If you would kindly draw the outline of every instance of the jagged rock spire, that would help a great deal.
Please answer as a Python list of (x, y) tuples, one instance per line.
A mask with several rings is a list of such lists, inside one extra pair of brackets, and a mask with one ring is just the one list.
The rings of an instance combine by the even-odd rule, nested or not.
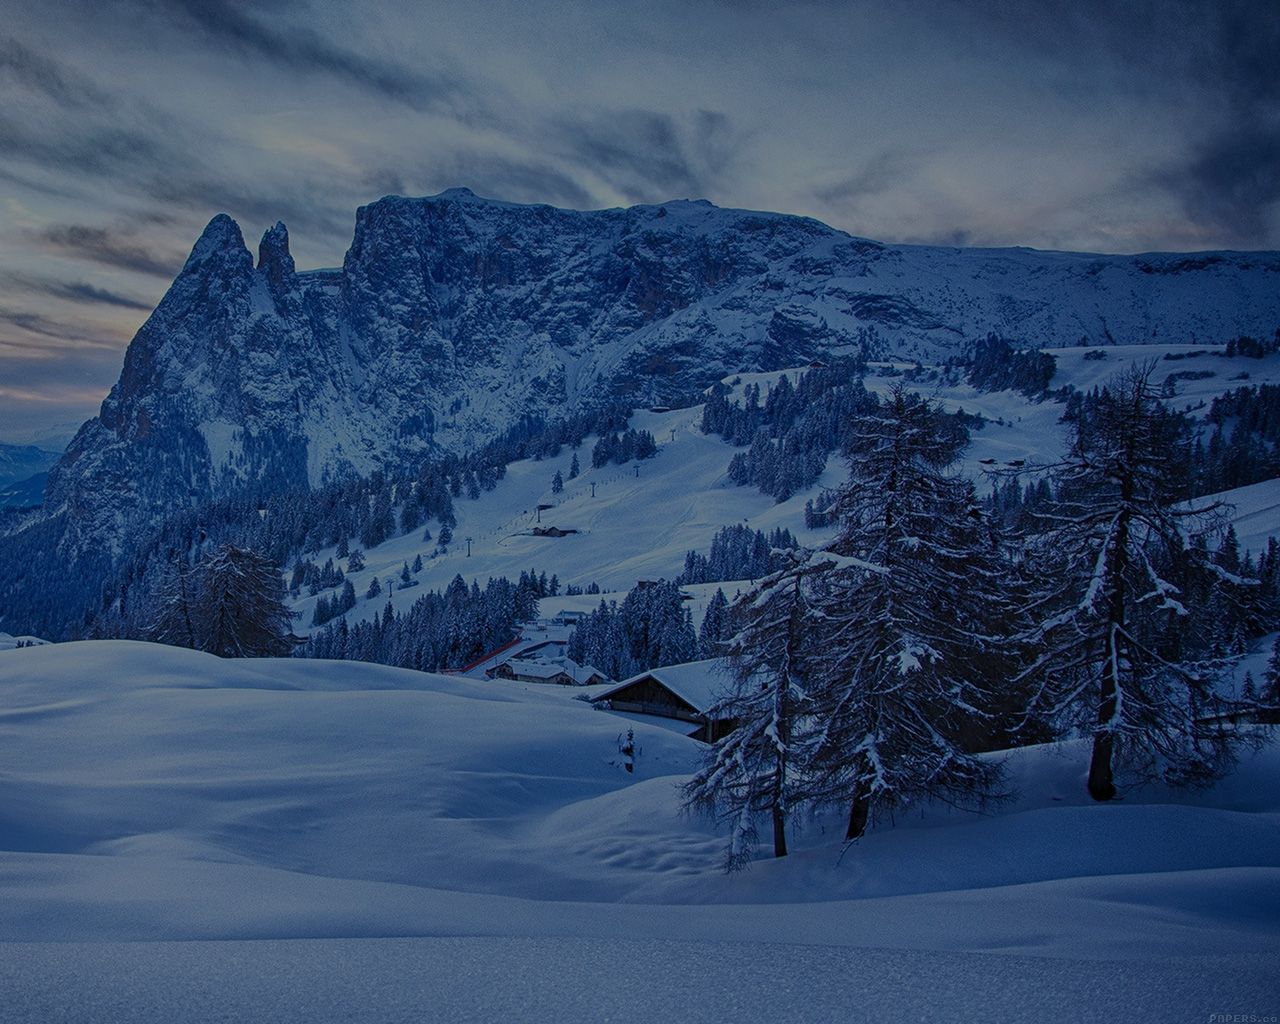
[(263, 234), (259, 247), (258, 269), (264, 272), (273, 289), (281, 287), (295, 273), (295, 264), (290, 252), (287, 228), (283, 222), (279, 221)]

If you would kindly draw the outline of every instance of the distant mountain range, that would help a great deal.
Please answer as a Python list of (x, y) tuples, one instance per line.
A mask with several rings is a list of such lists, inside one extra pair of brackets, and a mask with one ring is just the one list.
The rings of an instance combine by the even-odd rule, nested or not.
[(48, 470), (58, 461), (61, 452), (28, 445), (0, 444), (0, 507), (35, 505), (40, 504), (41, 494)]
[(732, 372), (775, 369), (834, 354), (933, 360), (957, 354), (990, 331), (1032, 347), (1165, 341), (1222, 342), (1241, 334), (1270, 337), (1280, 323), (1280, 253), (1229, 253), (1122, 256), (889, 245), (857, 238), (808, 218), (718, 208), (701, 200), (589, 212), (505, 203), (455, 189), (423, 199), (388, 197), (357, 210), (354, 239), (341, 269), (296, 271), (283, 223), (264, 233), (255, 263), (234, 220), (222, 214), (210, 221), (172, 287), (130, 344), (119, 382), (49, 475), (45, 515), (66, 515), (73, 544), (115, 539), (127, 525), (157, 519), (181, 506), (250, 485), (303, 485), (372, 471), (434, 450), (467, 450), (519, 420), (618, 400), (653, 404), (689, 394)]
[(26, 428), (8, 428), (0, 437), (0, 445), (23, 447), (36, 447), (50, 452), (59, 453), (65, 450), (81, 426), (83, 421), (78, 419), (41, 426)]
[(29, 508), (41, 505), (45, 486), (48, 478), (48, 472), (41, 472), (16, 482), (0, 485), (0, 508)]

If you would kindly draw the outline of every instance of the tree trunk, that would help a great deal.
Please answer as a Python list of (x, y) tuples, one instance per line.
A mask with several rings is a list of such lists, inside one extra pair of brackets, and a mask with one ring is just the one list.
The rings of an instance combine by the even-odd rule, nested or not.
[(850, 815), (845, 840), (850, 841), (858, 839), (864, 834), (869, 820), (870, 804), (870, 797), (864, 786), (860, 784), (852, 801)]
[(775, 804), (772, 809), (774, 849), (775, 857), (783, 857), (787, 855), (784, 814), (781, 808)]
[[(1119, 706), (1119, 691), (1124, 682), (1119, 676), (1122, 658), (1121, 635), (1125, 622), (1126, 581), (1125, 576), (1128, 566), (1129, 513), (1125, 511), (1119, 517), (1108, 571), (1111, 589), (1108, 605), (1108, 630), (1098, 707), (1098, 729), (1095, 733), (1087, 785), (1091, 797), (1097, 802), (1109, 801), (1115, 797), (1113, 767), (1115, 719)], [(1122, 499), (1127, 507), (1132, 495), (1132, 477), (1125, 479), (1122, 486)]]
[(1116, 790), (1113, 780), (1113, 738), (1110, 732), (1095, 734), (1087, 784), (1090, 795), (1096, 801), (1103, 802), (1115, 798)]

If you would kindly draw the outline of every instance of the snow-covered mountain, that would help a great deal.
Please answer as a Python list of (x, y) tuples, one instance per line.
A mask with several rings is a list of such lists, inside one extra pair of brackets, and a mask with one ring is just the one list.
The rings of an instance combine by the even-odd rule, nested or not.
[(703, 201), (588, 212), (498, 202), (458, 188), (426, 199), (386, 197), (357, 211), (354, 239), (341, 269), (298, 272), (281, 223), (264, 233), (256, 265), (235, 222), (221, 214), (209, 223), (171, 289), (131, 343), (120, 380), (51, 473), (45, 501), (49, 515), (66, 511), (80, 539), (117, 537), (121, 528), (250, 481), (313, 485), (344, 474), (363, 473), (434, 449), (464, 450), (529, 414), (544, 415), (618, 398), (643, 405), (690, 393), (732, 372), (775, 369), (838, 352), (934, 360), (991, 331), (1037, 346), (1163, 341), (1220, 342), (1239, 334), (1270, 335), (1280, 323), (1280, 253), (1225, 253), (1115, 257), (1031, 251), (892, 246), (853, 237), (808, 218), (717, 208)]
[(59, 453), (30, 445), (13, 445), (0, 443), (0, 489), (26, 480), (49, 469), (59, 459)]

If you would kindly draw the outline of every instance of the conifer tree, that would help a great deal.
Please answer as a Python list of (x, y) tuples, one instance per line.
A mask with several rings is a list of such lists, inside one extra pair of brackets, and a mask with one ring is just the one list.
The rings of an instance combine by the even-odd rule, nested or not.
[(771, 821), (774, 857), (786, 856), (786, 823), (802, 795), (803, 759), (792, 750), (798, 719), (806, 710), (804, 686), (812, 623), (805, 578), (816, 570), (798, 555), (787, 568), (763, 580), (759, 588), (741, 599), (734, 610), (743, 627), (727, 645), (733, 675), (726, 694), (707, 715), (711, 721), (731, 720), (736, 726), (707, 750), (701, 768), (684, 788), (686, 805), (716, 814), (728, 822), (730, 835), (726, 855), (726, 870), (736, 870), (748, 863), (757, 840), (756, 821), (764, 815)]
[(898, 385), (880, 408), (859, 415), (851, 426), (850, 479), (835, 497), (840, 533), (825, 553), (831, 570), (813, 581), (817, 630), (808, 671), (811, 729), (808, 756), (815, 795), (849, 804), (848, 840), (857, 839), (879, 812), (922, 799), (939, 798), (956, 803), (981, 803), (999, 776), (998, 767), (971, 754), (970, 733), (986, 726), (999, 690), (989, 655), (1000, 645), (992, 625), (1009, 611), (1002, 568), (992, 549), (970, 484), (949, 473), (966, 440), (948, 429), (940, 410)]
[(157, 611), (148, 634), (149, 639), (162, 644), (190, 648), (198, 647), (197, 631), (193, 619), (193, 608), (196, 598), (194, 572), (175, 559), (163, 580), (157, 596), (155, 606)]
[(727, 599), (722, 589), (718, 587), (716, 592), (708, 603), (699, 632), (699, 642), (701, 657), (706, 658), (717, 657), (721, 652), (721, 644), (727, 637), (729, 610)]
[[(1039, 517), (1045, 528), (1032, 549), (1046, 587), (1038, 606), (1040, 624), (1028, 639), (1042, 652), (1034, 668), (1041, 706), (1066, 729), (1077, 728), (1092, 741), (1087, 790), (1096, 801), (1110, 800), (1117, 794), (1116, 771), (1123, 766), (1140, 779), (1161, 776), (1173, 784), (1209, 781), (1230, 763), (1231, 738), (1224, 730), (1207, 723), (1218, 700), (1214, 684), (1220, 663), (1184, 650), (1186, 625), (1191, 618), (1185, 591), (1192, 573), (1205, 572), (1217, 585), (1246, 586), (1247, 582), (1210, 556), (1204, 543), (1187, 547), (1183, 538), (1212, 532), (1221, 513), (1213, 506), (1188, 507), (1184, 503), (1189, 434), (1185, 420), (1161, 404), (1150, 365), (1118, 375), (1092, 400), (1082, 406), (1069, 452), (1054, 470), (1057, 502)], [(1227, 546), (1223, 560), (1238, 563), (1238, 553)]]
[(1278, 635), (1273, 645), (1271, 655), (1264, 674), (1260, 697), (1260, 701), (1265, 719), (1271, 722), (1280, 721), (1280, 635)]
[(288, 654), (293, 644), (292, 613), (284, 603), (284, 584), (278, 568), (260, 553), (228, 544), (219, 548), (198, 566), (198, 594), (192, 618), (196, 623), (199, 648), (222, 657), (276, 657)]

